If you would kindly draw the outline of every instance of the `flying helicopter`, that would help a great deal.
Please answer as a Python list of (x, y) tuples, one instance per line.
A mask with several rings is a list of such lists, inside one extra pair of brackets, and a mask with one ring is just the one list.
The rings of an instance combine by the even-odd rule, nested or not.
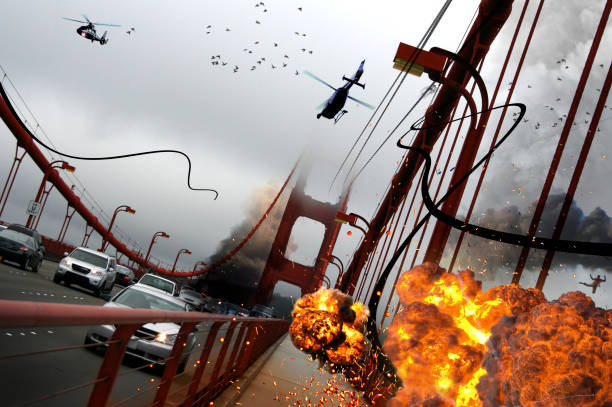
[(366, 85), (358, 82), (363, 73), (365, 60), (363, 60), (352, 78), (342, 77), (343, 80), (348, 82), (341, 87), (337, 89), (308, 71), (304, 71), (304, 73), (334, 90), (334, 94), (330, 97), (317, 108), (323, 110), (315, 116), (319, 119), (322, 116), (329, 119), (334, 119), (334, 123), (337, 123), (344, 114), (349, 112), (343, 108), (348, 98), (370, 109), (374, 109), (374, 106), (373, 106), (348, 95), (350, 89), (353, 84), (359, 86), (364, 90)]
[(120, 27), (120, 25), (99, 23), (95, 23), (90, 21), (87, 16), (83, 14), (83, 16), (86, 21), (79, 20), (63, 17), (64, 19), (80, 23), (87, 24), (77, 28), (76, 32), (81, 36), (87, 39), (91, 40), (91, 42), (98, 41), (102, 46), (108, 42), (107, 34), (106, 30), (102, 36), (97, 35), (95, 27), (97, 25), (103, 26)]

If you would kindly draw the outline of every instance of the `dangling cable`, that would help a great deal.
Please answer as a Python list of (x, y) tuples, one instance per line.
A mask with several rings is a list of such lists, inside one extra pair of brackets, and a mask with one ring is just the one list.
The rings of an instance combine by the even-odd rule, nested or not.
[(96, 161), (109, 160), (133, 157), (152, 154), (167, 153), (179, 154), (187, 159), (188, 164), (187, 185), (189, 189), (196, 191), (207, 191), (215, 193), (214, 201), (218, 198), (218, 193), (215, 189), (201, 188), (192, 188), (190, 181), (191, 169), (192, 165), (189, 156), (182, 151), (169, 149), (155, 150), (120, 155), (100, 157), (91, 157), (77, 156), (64, 153), (54, 148), (49, 146), (32, 133), (23, 123), (17, 114), (6, 93), (3, 86), (0, 83), (0, 94), (15, 117), (19, 122), (25, 131), (29, 134), (31, 138), (46, 149), (61, 156), (79, 160)]

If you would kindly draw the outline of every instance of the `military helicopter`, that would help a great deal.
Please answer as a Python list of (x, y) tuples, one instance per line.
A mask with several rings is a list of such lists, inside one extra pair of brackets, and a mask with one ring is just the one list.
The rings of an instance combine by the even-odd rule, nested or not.
[(87, 24), (80, 27), (76, 30), (79, 35), (87, 39), (91, 40), (91, 42), (98, 41), (102, 46), (108, 42), (107, 34), (106, 30), (102, 36), (97, 35), (95, 27), (97, 25), (105, 26), (120, 27), (120, 25), (99, 23), (95, 23), (90, 21), (87, 16), (83, 14), (82, 15), (86, 21), (84, 21), (63, 17), (64, 19), (80, 23)]
[(352, 78), (342, 77), (343, 80), (348, 81), (343, 86), (337, 89), (308, 71), (304, 71), (304, 73), (334, 90), (335, 93), (316, 109), (324, 109), (315, 116), (319, 119), (322, 116), (329, 119), (334, 119), (334, 123), (337, 123), (344, 114), (349, 112), (343, 109), (347, 99), (353, 100), (370, 109), (374, 109), (375, 107), (348, 95), (350, 89), (352, 85), (356, 85), (365, 89), (365, 85), (358, 82), (363, 73), (365, 60), (363, 60)]

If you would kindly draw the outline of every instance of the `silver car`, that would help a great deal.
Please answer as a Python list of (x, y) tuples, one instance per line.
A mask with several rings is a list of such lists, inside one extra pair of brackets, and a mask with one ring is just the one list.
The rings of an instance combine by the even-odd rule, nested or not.
[[(169, 322), (160, 322), (158, 323), (148, 323), (136, 330), (127, 346), (126, 353), (149, 363), (160, 365), (165, 365), (170, 355), (175, 340), (180, 328), (180, 324)], [(179, 299), (154, 288), (137, 283), (124, 289), (103, 306), (108, 307), (152, 309), (170, 311), (187, 311), (187, 305)], [(90, 328), (86, 334), (85, 343), (98, 343), (108, 341), (114, 333), (115, 325), (98, 325)], [(193, 332), (189, 334), (177, 372), (181, 373), (185, 368), (189, 354), (195, 346), (195, 336)]]
[(69, 254), (65, 253), (65, 257), (59, 262), (58, 268), (53, 278), (54, 283), (76, 284), (84, 288), (93, 290), (94, 295), (99, 296), (103, 293), (110, 296), (114, 283), (116, 274), (116, 261), (115, 257), (84, 247), (78, 247)]

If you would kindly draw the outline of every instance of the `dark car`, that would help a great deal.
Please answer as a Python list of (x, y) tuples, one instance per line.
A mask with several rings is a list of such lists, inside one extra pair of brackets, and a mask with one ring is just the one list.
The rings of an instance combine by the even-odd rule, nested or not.
[(117, 264), (116, 268), (116, 272), (115, 283), (119, 285), (126, 286), (132, 285), (138, 280), (135, 276), (132, 270), (124, 266)]
[(18, 263), (22, 269), (26, 270), (29, 266), (33, 272), (38, 272), (43, 259), (43, 249), (33, 237), (20, 231), (14, 229), (10, 228), (0, 229), (0, 261), (10, 261)]
[(249, 313), (249, 316), (265, 318), (273, 318), (273, 308), (258, 304), (256, 306), (255, 304)]
[(41, 236), (37, 231), (18, 224), (9, 224), (6, 228), (20, 232), (32, 237), (37, 242), (39, 246), (44, 248), (44, 244), (43, 244)]

